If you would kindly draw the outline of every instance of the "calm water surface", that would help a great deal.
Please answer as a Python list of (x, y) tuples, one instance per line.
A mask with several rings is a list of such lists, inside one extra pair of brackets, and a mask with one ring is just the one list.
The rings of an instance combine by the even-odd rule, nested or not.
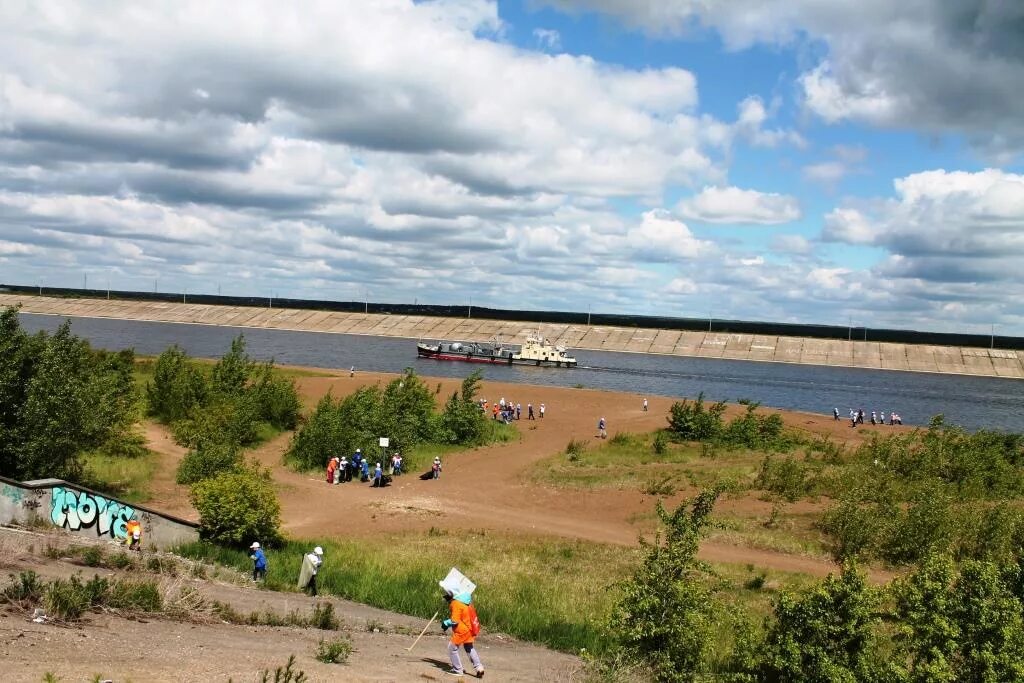
[[(156, 355), (174, 343), (195, 357), (221, 357), (234, 337), (244, 332), (250, 356), (262, 360), (273, 358), (283, 364), (389, 372), (399, 372), (410, 366), (423, 376), (463, 378), (474, 369), (481, 369), (487, 379), (536, 385), (575, 386), (671, 397), (692, 397), (703, 391), (708, 399), (734, 401), (744, 397), (772, 407), (830, 414), (834, 406), (845, 416), (851, 407), (898, 412), (907, 424), (925, 424), (935, 414), (943, 413), (948, 421), (965, 427), (1024, 431), (1024, 380), (728, 360), (574, 350), (580, 366), (574, 370), (512, 366), (492, 366), (418, 359), (413, 340), (379, 337), (72, 317), (72, 332), (89, 340), (95, 346), (108, 349), (134, 348), (139, 354)], [(22, 325), (28, 330), (55, 330), (64, 317), (21, 314)], [(538, 402), (525, 393), (517, 400)]]

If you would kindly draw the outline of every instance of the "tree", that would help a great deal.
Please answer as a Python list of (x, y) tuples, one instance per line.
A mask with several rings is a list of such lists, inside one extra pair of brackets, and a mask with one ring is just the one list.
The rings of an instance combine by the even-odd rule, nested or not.
[(444, 406), (441, 417), (441, 430), (443, 440), (452, 443), (474, 445), (483, 441), (486, 428), (486, 417), (476, 402), (476, 398), (482, 378), (482, 372), (475, 370), (463, 380), (460, 391), (453, 393)]
[(191, 490), (191, 499), (200, 517), (200, 536), (215, 543), (237, 547), (246, 547), (254, 540), (259, 539), (261, 543), (271, 544), (280, 541), (280, 507), (268, 474), (250, 469), (224, 472), (194, 484)]
[(900, 623), (901, 639), (909, 655), (911, 681), (917, 683), (950, 681), (976, 683), (1024, 680), (1024, 606), (1014, 592), (1011, 577), (992, 562), (967, 560), (959, 569), (947, 555), (933, 555), (928, 557), (917, 571), (907, 579), (897, 582), (894, 589), (897, 601), (896, 614)]
[(245, 389), (255, 365), (246, 353), (244, 335), (239, 335), (232, 340), (230, 350), (214, 365), (211, 375), (211, 386), (214, 392), (227, 396), (236, 396), (241, 394)]
[(173, 345), (160, 354), (155, 364), (153, 381), (147, 384), (146, 391), (150, 411), (165, 422), (170, 423), (188, 417), (194, 409), (205, 404), (209, 393), (207, 381), (180, 347)]
[(876, 641), (874, 629), (879, 620), (874, 611), (879, 601), (877, 594), (867, 586), (864, 575), (852, 564), (844, 566), (839, 576), (831, 575), (816, 587), (801, 595), (783, 592), (775, 602), (773, 619), (768, 627), (761, 657), (759, 676), (764, 680), (794, 683), (854, 683), (862, 681), (896, 680), (900, 673), (898, 669), (885, 670), (873, 647)]
[(721, 490), (704, 490), (691, 501), (683, 503), (670, 513), (659, 502), (656, 511), (665, 530), (663, 539), (660, 532), (652, 544), (640, 539), (645, 555), (643, 562), (631, 578), (622, 584), (623, 596), (613, 612), (611, 626), (629, 659), (650, 664), (656, 680), (669, 683), (694, 680), (705, 661), (711, 640), (713, 601), (703, 576), (708, 568), (696, 559), (699, 542), (710, 522), (709, 516)]

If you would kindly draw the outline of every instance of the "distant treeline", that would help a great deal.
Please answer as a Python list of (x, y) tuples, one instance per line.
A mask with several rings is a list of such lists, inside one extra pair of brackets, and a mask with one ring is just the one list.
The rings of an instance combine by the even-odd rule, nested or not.
[[(987, 348), (991, 345), (1004, 349), (1024, 349), (1024, 337), (981, 334), (948, 333), (827, 325), (734, 320), (558, 311), (538, 311), (490, 308), (477, 306), (379, 303), (359, 301), (332, 301), (302, 299), (109, 290), (109, 297), (124, 300), (182, 302), (229, 306), (274, 307), (332, 311), (462, 318), (470, 317), (485, 319), (557, 324), (567, 324), (681, 330), (755, 334), (761, 335), (869, 341), (927, 345), (978, 347)], [(42, 293), (49, 296), (66, 297), (107, 298), (108, 290), (43, 287)], [(39, 286), (0, 285), (0, 291), (39, 293)]]

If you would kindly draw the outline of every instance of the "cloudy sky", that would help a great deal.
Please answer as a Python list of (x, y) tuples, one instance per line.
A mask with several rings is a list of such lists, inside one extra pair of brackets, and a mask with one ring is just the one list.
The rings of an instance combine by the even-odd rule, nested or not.
[(868, 325), (1024, 335), (1024, 3), (977, 0), (534, 0), (512, 3), (477, 0), (326, 2), (12, 2), (0, 7), (0, 283), (96, 287), (231, 294), (491, 306)]

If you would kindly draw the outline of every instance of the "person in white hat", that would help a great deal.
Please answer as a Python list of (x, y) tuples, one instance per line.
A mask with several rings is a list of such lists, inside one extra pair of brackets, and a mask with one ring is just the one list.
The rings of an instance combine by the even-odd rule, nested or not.
[(254, 562), (253, 575), (253, 581), (265, 580), (267, 564), (267, 560), (259, 542), (253, 542), (250, 547), (251, 552), (250, 557)]
[(310, 595), (315, 597), (317, 593), (316, 577), (319, 569), (323, 561), (323, 550), (319, 545), (311, 552), (304, 556), (299, 576), (297, 587), (301, 589), (307, 589)]
[(434, 479), (438, 479), (442, 470), (441, 461), (439, 457), (434, 457), (431, 470), (433, 480)]

